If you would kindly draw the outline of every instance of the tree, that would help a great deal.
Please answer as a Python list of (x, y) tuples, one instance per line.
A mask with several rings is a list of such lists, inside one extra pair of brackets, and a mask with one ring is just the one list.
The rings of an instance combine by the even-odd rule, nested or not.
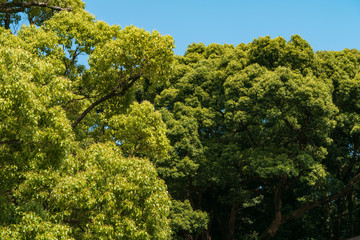
[(209, 213), (209, 225), (207, 230), (201, 238), (211, 237), (217, 239), (227, 239), (232, 238), (235, 231), (237, 213), (243, 204), (252, 204), (256, 201), (249, 192), (241, 187), (238, 169), (234, 161), (233, 153), (228, 152), (235, 146), (225, 135), (228, 131), (225, 121), (225, 113), (224, 82), (228, 76), (238, 69), (243, 68), (244, 52), (240, 47), (236, 49), (228, 44), (224, 46), (213, 44), (206, 47), (202, 44), (192, 44), (188, 49), (184, 57), (179, 57), (170, 86), (163, 91), (155, 100), (157, 107), (161, 108), (168, 127), (168, 136), (175, 150), (171, 161), (163, 163), (163, 176), (167, 183), (172, 196), (180, 200), (188, 199), (194, 209), (198, 209)]
[[(237, 46), (212, 44), (207, 47), (200, 43), (190, 45), (184, 56), (178, 57), (169, 87), (165, 88), (155, 100), (156, 105), (162, 112), (168, 128), (168, 136), (175, 149), (171, 161), (163, 163), (165, 180), (173, 197), (180, 200), (188, 199), (193, 208), (208, 212), (210, 218), (208, 228), (202, 238), (229, 239), (252, 237), (285, 239), (307, 237), (320, 238), (319, 234), (308, 233), (295, 230), (299, 226), (287, 224), (311, 216), (313, 222), (320, 221), (330, 229), (327, 218), (320, 219), (308, 212), (316, 207), (324, 213), (333, 202), (348, 206), (349, 211), (354, 211), (354, 187), (359, 178), (357, 171), (357, 128), (355, 122), (357, 91), (358, 51), (346, 51), (340, 53), (322, 52), (314, 53), (310, 45), (297, 34), (288, 42), (281, 37), (273, 39), (262, 37), (247, 45), (241, 44)], [(344, 210), (339, 209), (337, 216), (331, 218), (343, 219)], [(287, 232), (298, 232), (298, 236), (289, 236)]]
[[(131, 26), (123, 28), (106, 24), (85, 11), (83, 1), (0, 1), (0, 69), (0, 239), (250, 239), (337, 239), (360, 233), (356, 228), (359, 191), (359, 95), (360, 51), (346, 49), (339, 52), (314, 52), (310, 45), (296, 34), (288, 41), (282, 38), (261, 37), (248, 44), (230, 45), (211, 44), (207, 46), (201, 43), (190, 45), (184, 56), (173, 57), (173, 38)], [(23, 16), (30, 24), (19, 29), (15, 26)], [(88, 66), (81, 65), (81, 56), (88, 57)]]
[[(3, 1), (0, 5), (0, 11), (5, 22), (16, 21), (15, 13), (29, 16), (30, 25), (22, 27), (15, 36), (9, 32), (7, 23), (0, 30), (0, 111), (0, 174), (1, 178), (0, 201), (0, 239), (96, 239), (100, 238), (115, 239), (169, 239), (171, 232), (168, 218), (171, 204), (164, 182), (158, 178), (157, 172), (151, 161), (160, 161), (167, 156), (168, 143), (162, 119), (149, 102), (131, 105), (135, 90), (146, 81), (151, 85), (161, 85), (166, 80), (172, 59), (173, 39), (168, 36), (162, 36), (157, 32), (150, 33), (132, 26), (122, 29), (118, 26), (110, 26), (83, 10), (84, 3), (80, 1), (59, 2), (53, 1)], [(123, 124), (132, 124), (146, 114), (150, 119), (139, 128), (116, 129)], [(86, 68), (78, 63), (79, 55), (88, 55), (90, 68)], [(145, 142), (139, 143), (133, 138), (137, 133)], [(125, 142), (120, 147), (119, 141)], [(148, 146), (148, 140), (153, 144)]]

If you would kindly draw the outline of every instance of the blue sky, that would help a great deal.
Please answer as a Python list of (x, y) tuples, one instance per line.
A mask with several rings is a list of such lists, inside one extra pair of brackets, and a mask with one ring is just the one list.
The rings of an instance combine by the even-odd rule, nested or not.
[(171, 35), (175, 40), (176, 47), (175, 53), (182, 56), (188, 45), (194, 42), (202, 42), (207, 45), (214, 42), (221, 44), (227, 43), (236, 45), (243, 42), (248, 43), (258, 37), (268, 35), (272, 37), (281, 36), (288, 40), (292, 34), (298, 34), (310, 43), (314, 50), (341, 50), (345, 48), (355, 48), (360, 49), (360, 0), (247, 0), (183, 0), (179, 1), (173, 0), (135, 0), (131, 1), (113, 0), (84, 0), (88, 11), (95, 15), (99, 20), (103, 20), (111, 25), (116, 24), (122, 27), (133, 25), (150, 31), (156, 30), (163, 34)]

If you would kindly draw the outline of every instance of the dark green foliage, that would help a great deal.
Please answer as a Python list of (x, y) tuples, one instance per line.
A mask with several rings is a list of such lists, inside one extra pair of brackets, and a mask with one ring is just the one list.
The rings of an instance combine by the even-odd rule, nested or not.
[[(314, 52), (310, 45), (296, 34), (288, 42), (283, 38), (261, 37), (248, 44), (228, 45), (194, 43), (189, 46), (184, 56), (173, 56), (173, 38), (131, 26), (122, 29), (118, 26), (110, 26), (83, 10), (84, 3), (78, 0), (64, 1), (50, 0), (40, 7), (36, 1), (0, 1), (0, 41), (0, 239), (225, 239), (342, 239), (360, 234), (359, 222), (360, 138), (360, 52), (356, 50)], [(14, 35), (8, 30), (9, 24), (18, 23), (21, 16), (27, 16), (31, 26), (24, 26)], [(81, 53), (89, 56), (89, 68), (78, 63)]]
[[(246, 239), (250, 238), (307, 239), (326, 239), (341, 235), (349, 236), (355, 234), (354, 209), (356, 203), (354, 190), (341, 192), (350, 179), (357, 176), (358, 143), (357, 108), (358, 100), (357, 74), (359, 66), (357, 50), (345, 50), (341, 52), (324, 52), (314, 53), (310, 45), (298, 35), (294, 35), (289, 42), (280, 37), (273, 39), (262, 37), (247, 45), (243, 44), (237, 46), (212, 44), (206, 47), (203, 43), (190, 45), (184, 56), (178, 57), (169, 86), (163, 90), (155, 100), (156, 107), (161, 110), (168, 129), (168, 136), (174, 151), (170, 160), (161, 164), (161, 174), (167, 182), (171, 195), (180, 200), (188, 199), (192, 207), (209, 213), (209, 226), (202, 236), (192, 234), (195, 239), (204, 239), (210, 235), (215, 239)], [(350, 228), (344, 228), (337, 232), (334, 221), (338, 221), (340, 205), (345, 212), (351, 208), (351, 217), (340, 221), (351, 221)], [(307, 203), (316, 202), (340, 191), (342, 197), (334, 202), (324, 201), (320, 208), (308, 207)], [(276, 223), (276, 214), (283, 214), (282, 220)]]

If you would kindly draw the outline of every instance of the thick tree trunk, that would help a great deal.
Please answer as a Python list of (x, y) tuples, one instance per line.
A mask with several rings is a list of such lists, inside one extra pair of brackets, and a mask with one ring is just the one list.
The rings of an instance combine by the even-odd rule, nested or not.
[(234, 238), (235, 231), (236, 225), (237, 216), (240, 205), (239, 203), (233, 203), (230, 211), (228, 225), (228, 238), (229, 240), (233, 240)]
[(282, 204), (282, 202), (281, 197), (284, 186), (286, 182), (287, 177), (288, 176), (284, 175), (279, 182), (275, 188), (274, 195), (274, 217), (272, 221), (268, 227), (262, 234), (260, 238), (266, 240), (273, 238), (282, 224), (283, 218), (281, 210)]

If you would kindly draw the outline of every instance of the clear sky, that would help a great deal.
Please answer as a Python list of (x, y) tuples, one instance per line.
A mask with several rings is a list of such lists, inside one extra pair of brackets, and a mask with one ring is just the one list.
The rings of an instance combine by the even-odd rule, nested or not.
[(165, 35), (171, 35), (175, 40), (175, 53), (182, 56), (188, 45), (194, 42), (202, 42), (207, 45), (214, 42), (221, 44), (227, 43), (236, 45), (243, 42), (248, 44), (255, 38), (268, 35), (272, 37), (281, 36), (288, 40), (292, 34), (298, 34), (310, 43), (314, 50), (341, 50), (345, 48), (355, 48), (360, 49), (360, 0), (220, 0), (135, 0), (131, 1), (117, 0), (84, 0), (88, 11), (95, 15), (99, 20), (103, 20), (111, 25), (116, 24), (122, 27), (133, 25), (150, 31), (156, 30)]

